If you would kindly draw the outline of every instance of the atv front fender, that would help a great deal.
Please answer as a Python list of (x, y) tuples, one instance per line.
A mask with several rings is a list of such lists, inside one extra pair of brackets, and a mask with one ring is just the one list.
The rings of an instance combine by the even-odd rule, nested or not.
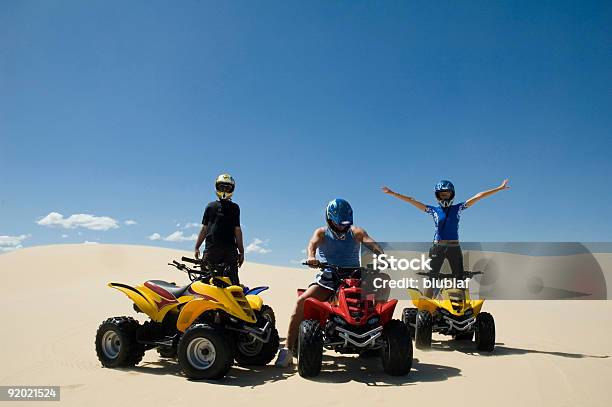
[(437, 308), (438, 308), (438, 304), (434, 300), (423, 295), (420, 290), (416, 289), (408, 289), (408, 292), (415, 307), (419, 310), (428, 310), (432, 315)]
[(181, 310), (177, 322), (177, 329), (182, 332), (183, 332), (193, 324), (196, 319), (206, 311), (217, 309), (227, 312), (226, 308), (220, 303), (201, 298), (199, 299), (194, 299), (185, 304)]
[(260, 311), (263, 305), (263, 299), (257, 295), (247, 295), (245, 296), (252, 310), (256, 311)]
[(308, 298), (305, 300), (304, 307), (303, 320), (309, 320), (311, 319), (318, 320), (323, 328), (329, 316), (332, 311), (332, 305), (328, 302), (322, 302), (313, 298)]
[(122, 292), (128, 296), (135, 304), (141, 311), (150, 316), (157, 314), (157, 308), (155, 304), (142, 292), (136, 288), (120, 283), (115, 283), (111, 282), (107, 284), (109, 287), (114, 288)]
[(387, 302), (377, 304), (376, 307), (377, 312), (380, 316), (380, 321), (381, 325), (385, 325), (386, 323), (392, 319), (395, 308), (397, 304), (398, 300), (394, 299)]
[(476, 315), (480, 312), (482, 307), (485, 300), (473, 300), (471, 301), (474, 315)]

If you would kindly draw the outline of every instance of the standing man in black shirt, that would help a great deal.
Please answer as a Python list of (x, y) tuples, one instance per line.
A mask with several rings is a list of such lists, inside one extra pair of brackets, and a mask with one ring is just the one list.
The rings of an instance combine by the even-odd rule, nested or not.
[(205, 247), (202, 259), (214, 264), (225, 263), (231, 266), (229, 278), (235, 286), (239, 284), (238, 269), (244, 261), (244, 252), (242, 231), (240, 225), (240, 209), (238, 205), (230, 200), (235, 187), (235, 180), (228, 174), (222, 174), (217, 177), (215, 184), (216, 194), (219, 200), (208, 203), (203, 216), (201, 229), (195, 245), (195, 258), (200, 259), (200, 247), (205, 240)]

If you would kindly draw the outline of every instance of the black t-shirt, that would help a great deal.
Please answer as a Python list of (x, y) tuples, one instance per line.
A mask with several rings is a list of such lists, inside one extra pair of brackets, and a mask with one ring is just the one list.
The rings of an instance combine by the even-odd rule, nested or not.
[(209, 203), (206, 208), (202, 220), (202, 224), (207, 226), (207, 230), (205, 242), (205, 250), (213, 249), (216, 250), (231, 250), (236, 251), (237, 247), (235, 236), (235, 227), (240, 227), (240, 209), (237, 204), (229, 200), (217, 200)]

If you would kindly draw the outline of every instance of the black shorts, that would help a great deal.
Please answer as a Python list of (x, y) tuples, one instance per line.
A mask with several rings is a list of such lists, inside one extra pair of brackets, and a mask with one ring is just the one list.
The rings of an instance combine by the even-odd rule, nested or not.
[(314, 282), (310, 284), (310, 286), (314, 285), (318, 285), (329, 290), (334, 292), (334, 293), (338, 290), (341, 280), (337, 273), (331, 270), (325, 270), (320, 271), (316, 274)]

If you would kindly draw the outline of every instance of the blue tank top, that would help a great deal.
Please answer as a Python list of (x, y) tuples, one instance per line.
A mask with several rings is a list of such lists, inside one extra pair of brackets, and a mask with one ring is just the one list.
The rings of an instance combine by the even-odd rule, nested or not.
[(341, 267), (349, 268), (356, 267), (360, 267), (360, 243), (356, 241), (351, 230), (347, 232), (343, 240), (336, 238), (332, 232), (326, 226), (324, 239), (320, 244), (317, 250), (320, 258), (322, 262), (326, 262)]

